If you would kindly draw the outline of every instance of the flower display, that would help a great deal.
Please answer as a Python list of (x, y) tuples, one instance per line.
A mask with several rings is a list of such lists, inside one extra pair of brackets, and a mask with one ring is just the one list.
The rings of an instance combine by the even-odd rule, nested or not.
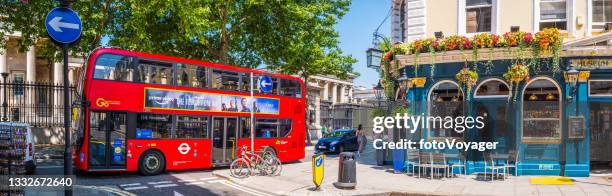
[(494, 40), (492, 34), (486, 33), (481, 33), (473, 36), (472, 39), (473, 46), (476, 48), (490, 48), (495, 46), (495, 42), (498, 40)]
[(560, 32), (556, 29), (552, 28), (547, 28), (542, 31), (535, 34), (535, 42), (538, 46), (540, 50), (545, 51), (549, 51), (554, 44), (560, 42), (561, 40)]
[(464, 85), (467, 87), (468, 91), (476, 84), (479, 76), (477, 72), (469, 69), (470, 68), (465, 67), (459, 71), (455, 76), (456, 80), (462, 85)]
[(504, 79), (508, 81), (509, 82), (516, 84), (520, 83), (520, 82), (529, 78), (529, 70), (528, 66), (521, 64), (513, 64), (508, 70), (505, 74), (503, 74)]

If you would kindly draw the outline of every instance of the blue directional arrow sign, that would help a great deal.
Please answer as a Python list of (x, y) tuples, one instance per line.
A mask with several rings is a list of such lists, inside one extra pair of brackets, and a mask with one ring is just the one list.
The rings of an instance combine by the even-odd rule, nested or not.
[(59, 7), (61, 8), (54, 8), (47, 14), (45, 22), (45, 26), (49, 36), (55, 41), (61, 43), (65, 44), (69, 44), (74, 42), (80, 37), (82, 30), (82, 24), (80, 19), (76, 12), (71, 9), (67, 8)]
[(269, 93), (272, 89), (273, 85), (272, 81), (269, 76), (264, 75), (262, 76), (260, 76), (258, 80), (259, 89), (260, 89), (265, 93)]

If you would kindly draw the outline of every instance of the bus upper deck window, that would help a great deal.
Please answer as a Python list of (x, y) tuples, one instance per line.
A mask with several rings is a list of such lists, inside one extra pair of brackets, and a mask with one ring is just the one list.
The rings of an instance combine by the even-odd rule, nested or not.
[(224, 90), (235, 91), (239, 91), (239, 74), (235, 72), (220, 70), (214, 70), (213, 73), (212, 84), (212, 88), (215, 89)]
[(122, 81), (133, 81), (133, 69), (131, 65), (132, 58), (126, 56), (111, 54), (101, 54), (96, 60), (95, 64), (93, 77), (96, 79), (102, 79)]
[(184, 64), (179, 63), (178, 65), (177, 63), (177, 85), (181, 86), (185, 86), (197, 88), (206, 88), (207, 86), (206, 80), (207, 76), (206, 67), (196, 65)]
[[(274, 77), (270, 77), (270, 78), (272, 81), (272, 86), (271, 90), (267, 94), (277, 95), (279, 91), (279, 79)], [(264, 93), (259, 87), (258, 81), (259, 82), (260, 75), (254, 75), (254, 87), (256, 91), (256, 92), (263, 93)]]
[(281, 80), (280, 91), (281, 95), (287, 96), (291, 96), (301, 98), (301, 89), (298, 81), (285, 79), (283, 79)]
[(172, 84), (173, 78), (173, 72), (171, 64), (160, 63), (156, 62), (142, 61), (138, 63), (139, 81), (141, 82), (155, 84)]

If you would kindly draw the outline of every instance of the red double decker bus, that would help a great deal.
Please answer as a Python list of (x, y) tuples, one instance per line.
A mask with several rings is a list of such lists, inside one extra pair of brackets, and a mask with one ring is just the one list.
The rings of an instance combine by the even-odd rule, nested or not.
[[(305, 92), (304, 83), (298, 78), (286, 75), (267, 73), (263, 71), (194, 60), (109, 48), (96, 49), (89, 57), (84, 79), (83, 98), (86, 104), (79, 117), (83, 126), (77, 132), (78, 137), (74, 157), (76, 166), (79, 170), (90, 171), (139, 171), (145, 175), (154, 175), (166, 170), (196, 169), (227, 165), (236, 157), (236, 150), (243, 145), (251, 146), (251, 125), (254, 130), (254, 149), (269, 151), (276, 154), (282, 162), (301, 160), (305, 155)], [(262, 84), (257, 84), (258, 78), (266, 78)]]

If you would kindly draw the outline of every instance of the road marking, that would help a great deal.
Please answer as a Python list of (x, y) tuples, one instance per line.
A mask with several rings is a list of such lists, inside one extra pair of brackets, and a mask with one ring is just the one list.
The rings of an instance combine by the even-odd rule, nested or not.
[(174, 191), (174, 196), (184, 196), (184, 195), (176, 191)]
[(203, 184), (206, 182), (191, 182), (189, 183), (185, 183), (185, 185), (196, 185)]
[(217, 177), (209, 177), (205, 178), (200, 178), (200, 180), (204, 181), (217, 179)]
[(160, 181), (156, 182), (150, 182), (147, 184), (153, 185), (157, 184), (161, 184), (172, 183), (172, 181)]
[(122, 188), (127, 191), (132, 190), (136, 190), (145, 189), (149, 188), (146, 186), (137, 186), (133, 187), (128, 187)]
[(185, 182), (193, 182), (197, 181), (192, 179), (189, 179), (185, 180), (181, 180), (177, 181), (180, 183)]
[(176, 184), (163, 184), (161, 185), (156, 185), (153, 187), (158, 188), (170, 187), (179, 186)]
[(250, 188), (240, 186), (231, 182), (227, 181), (225, 182), (221, 182), (221, 184), (223, 184), (232, 188), (248, 193), (259, 196), (268, 196), (268, 194), (257, 191)]
[(209, 183), (215, 183), (224, 182), (228, 180), (220, 179), (222, 180), (216, 180), (206, 181)]
[(142, 184), (140, 183), (132, 183), (130, 184), (124, 184), (118, 185), (122, 187), (129, 186), (137, 186)]

